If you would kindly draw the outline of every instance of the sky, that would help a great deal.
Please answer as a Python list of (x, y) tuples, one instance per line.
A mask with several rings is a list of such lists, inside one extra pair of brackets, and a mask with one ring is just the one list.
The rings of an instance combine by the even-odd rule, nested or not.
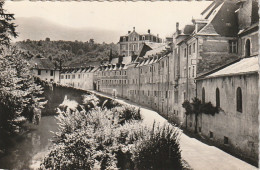
[[(119, 2), (106, 2), (72, 1), (68, 2), (54, 1), (49, 2), (39, 1), (35, 2), (31, 1), (6, 1), (4, 8), (10, 13), (14, 13), (16, 18), (20, 17), (24, 17), (28, 18), (33, 17), (39, 17), (44, 19), (66, 27), (77, 28), (89, 28), (118, 31), (121, 34), (125, 34), (134, 27), (135, 27), (136, 32), (142, 33), (146, 33), (149, 28), (153, 34), (159, 34), (160, 37), (164, 38), (167, 36), (171, 36), (175, 29), (176, 22), (179, 22), (181, 27), (188, 23), (190, 23), (192, 18), (198, 18), (200, 14), (212, 1), (189, 1), (191, 2), (183, 1), (166, 1), (144, 2), (146, 1), (138, 2), (127, 2), (123, 1)], [(40, 24), (39, 22), (34, 24)]]

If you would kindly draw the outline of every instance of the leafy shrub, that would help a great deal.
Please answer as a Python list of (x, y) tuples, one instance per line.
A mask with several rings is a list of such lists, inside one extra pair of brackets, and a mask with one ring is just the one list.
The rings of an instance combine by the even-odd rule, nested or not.
[(135, 120), (142, 120), (140, 112), (140, 109), (136, 109), (136, 108), (131, 106), (123, 105), (124, 106), (112, 108), (111, 110), (114, 114), (118, 115), (119, 120), (119, 124), (123, 125), (126, 121)]
[(85, 107), (86, 111), (87, 111), (94, 108), (98, 105), (100, 101), (99, 100), (94, 94), (89, 94), (91, 95), (83, 95), (83, 104)]
[(112, 99), (107, 98), (99, 96), (99, 98), (100, 102), (99, 102), (98, 106), (103, 108), (106, 107), (107, 109), (111, 109), (118, 106), (121, 106), (121, 104), (120, 104), (116, 101)]
[[(158, 161), (150, 167), (148, 165), (153, 154), (155, 154), (155, 152), (148, 149), (156, 148), (156, 154), (164, 159), (161, 164), (165, 164), (165, 167), (178, 167), (179, 165), (177, 160), (180, 156), (179, 146), (177, 137), (178, 133), (172, 128), (168, 127), (153, 129), (147, 127), (142, 124), (140, 112), (137, 108), (129, 106), (118, 106), (111, 109), (95, 107), (87, 112), (86, 110), (69, 110), (61, 112), (57, 117), (59, 124), (59, 131), (55, 135), (54, 146), (46, 157), (41, 165), (43, 169), (133, 169), (145, 167), (151, 168), (152, 167), (159, 167)], [(171, 161), (175, 161), (173, 166)], [(148, 157), (144, 158), (143, 159), (143, 155)], [(164, 160), (168, 161), (166, 164)]]
[(168, 126), (159, 127), (159, 125), (155, 130), (154, 125), (148, 136), (136, 146), (136, 148), (134, 152), (133, 158), (135, 166), (135, 169), (158, 169), (163, 170), (174, 169), (182, 169), (181, 153), (179, 143), (179, 132), (176, 128)]

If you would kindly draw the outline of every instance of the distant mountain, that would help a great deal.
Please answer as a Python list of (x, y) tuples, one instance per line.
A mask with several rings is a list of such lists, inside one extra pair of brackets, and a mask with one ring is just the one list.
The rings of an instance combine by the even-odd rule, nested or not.
[(19, 34), (19, 37), (14, 41), (20, 41), (28, 39), (33, 40), (45, 40), (46, 37), (48, 37), (52, 40), (57, 40), (74, 41), (76, 40), (85, 42), (92, 38), (96, 41), (95, 42), (101, 43), (103, 42), (110, 43), (112, 42), (117, 43), (119, 39), (120, 34), (118, 31), (104, 30), (92, 28), (73, 28), (61, 25), (44, 19), (43, 18), (33, 17), (28, 18), (24, 17), (16, 18), (15, 22), (18, 26), (16, 30)]

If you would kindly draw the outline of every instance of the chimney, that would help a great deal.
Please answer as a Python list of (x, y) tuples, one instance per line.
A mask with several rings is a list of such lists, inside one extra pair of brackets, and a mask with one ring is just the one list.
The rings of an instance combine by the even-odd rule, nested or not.
[(179, 22), (176, 22), (176, 31), (180, 30), (179, 29)]
[(135, 27), (133, 27), (133, 33), (135, 31)]
[(150, 29), (148, 29), (148, 33), (150, 34)]
[(132, 31), (128, 31), (128, 34), (132, 33), (130, 32)]

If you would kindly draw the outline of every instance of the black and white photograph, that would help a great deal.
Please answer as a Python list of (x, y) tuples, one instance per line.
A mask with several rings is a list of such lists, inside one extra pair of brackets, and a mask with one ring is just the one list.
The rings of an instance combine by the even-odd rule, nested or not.
[(121, 1), (111, 0), (91, 1), (54, 0), (50, 1), (26, 0), (0, 0), (0, 169), (21, 170), (257, 170), (259, 166), (259, 87), (259, 0), (229, 0), (187, 1), (181, 0), (159, 1), (155, 0), (147, 1)]

